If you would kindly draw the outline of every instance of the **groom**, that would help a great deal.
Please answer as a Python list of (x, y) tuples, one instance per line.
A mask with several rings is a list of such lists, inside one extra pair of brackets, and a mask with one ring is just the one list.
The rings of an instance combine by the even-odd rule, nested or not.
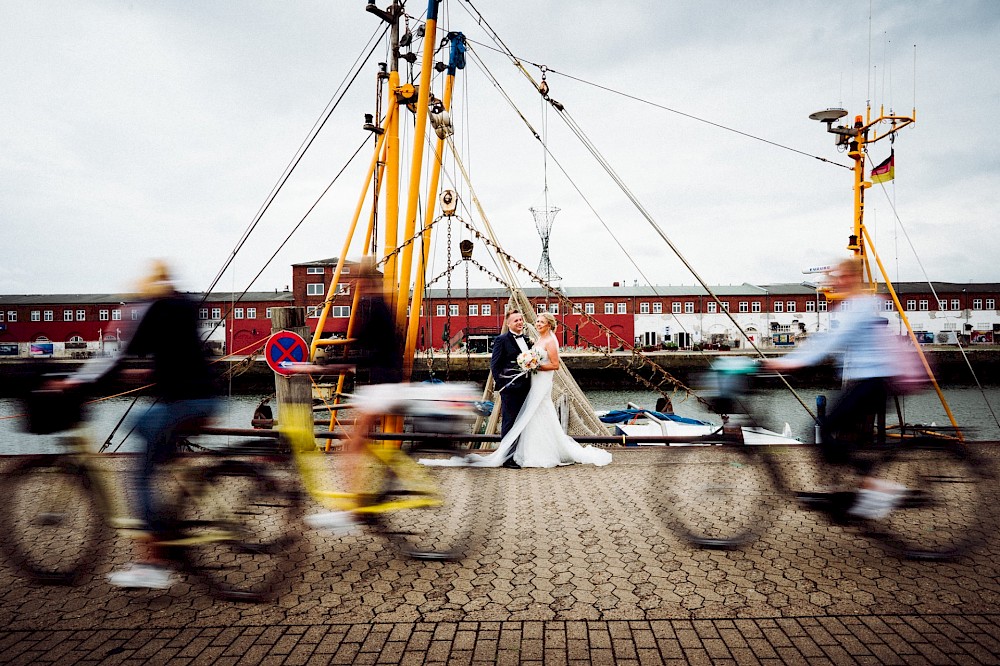
[[(515, 421), (530, 389), (530, 375), (517, 376), (521, 371), (517, 364), (517, 356), (532, 346), (530, 341), (524, 334), (525, 321), (522, 314), (516, 311), (507, 314), (506, 323), (508, 331), (495, 338), (490, 366), (493, 378), (501, 397), (501, 437), (505, 436)], [(519, 468), (513, 457), (519, 442), (515, 442), (511, 449), (508, 457), (501, 466), (510, 468)]]

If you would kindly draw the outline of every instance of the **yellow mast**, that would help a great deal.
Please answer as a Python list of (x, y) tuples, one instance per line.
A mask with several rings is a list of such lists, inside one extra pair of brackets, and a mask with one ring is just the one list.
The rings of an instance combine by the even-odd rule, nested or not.
[(922, 350), (891, 281), (878, 255), (864, 223), (865, 191), (872, 186), (872, 182), (865, 179), (865, 165), (868, 145), (888, 137), (893, 137), (901, 129), (915, 122), (916, 114), (915, 108), (910, 116), (887, 114), (881, 106), (878, 117), (871, 119), (872, 109), (868, 106), (864, 117), (860, 115), (855, 116), (853, 124), (833, 127), (833, 123), (848, 114), (845, 109), (833, 108), (811, 114), (809, 118), (826, 123), (828, 132), (836, 135), (836, 145), (848, 147), (848, 156), (854, 161), (853, 172), (853, 232), (848, 240), (847, 248), (862, 262), (871, 290), (875, 290), (875, 275), (869, 260), (869, 252), (877, 266), (901, 320), (949, 419), (961, 440), (962, 436), (954, 416)]

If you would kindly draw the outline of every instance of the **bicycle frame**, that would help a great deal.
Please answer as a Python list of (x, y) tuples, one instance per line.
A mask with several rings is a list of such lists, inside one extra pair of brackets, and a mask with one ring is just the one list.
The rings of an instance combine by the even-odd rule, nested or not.
[(327, 488), (323, 478), (323, 467), (317, 463), (324, 454), (315, 450), (312, 412), (308, 405), (285, 404), (280, 407), (282, 415), (279, 430), (287, 439), (306, 491), (313, 498), (330, 509), (350, 511), (357, 514), (379, 514), (400, 510), (440, 506), (443, 502), (435, 483), (427, 470), (399, 449), (379, 446), (369, 440), (365, 442), (364, 454), (369, 455), (386, 466), (388, 472), (403, 481), (414, 494), (384, 502), (372, 502), (372, 495), (355, 491), (333, 490)]

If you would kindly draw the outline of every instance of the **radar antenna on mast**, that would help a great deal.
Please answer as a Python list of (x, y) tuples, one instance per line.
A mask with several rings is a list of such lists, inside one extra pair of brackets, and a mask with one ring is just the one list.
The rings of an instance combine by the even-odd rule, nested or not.
[(529, 208), (534, 218), (536, 227), (542, 241), (542, 250), (537, 275), (543, 278), (550, 284), (561, 281), (561, 278), (552, 266), (549, 255), (549, 240), (554, 219), (560, 208), (547, 206), (542, 208)]

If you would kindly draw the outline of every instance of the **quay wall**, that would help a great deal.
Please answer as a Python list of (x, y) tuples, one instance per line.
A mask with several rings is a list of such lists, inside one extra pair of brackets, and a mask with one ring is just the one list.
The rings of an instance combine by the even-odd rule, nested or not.
[[(614, 352), (609, 356), (596, 351), (563, 351), (562, 358), (582, 388), (623, 389), (635, 388), (638, 384), (628, 370), (648, 378), (653, 374), (650, 367), (628, 352)], [(965, 349), (965, 354), (953, 347), (927, 346), (924, 350), (939, 382), (944, 385), (975, 385), (975, 380), (969, 368), (973, 369), (980, 383), (987, 385), (1000, 384), (1000, 347), (978, 347)], [(414, 380), (421, 381), (432, 376), (443, 380), (483, 382), (487, 376), (490, 358), (488, 354), (470, 354), (456, 352), (448, 356), (439, 352), (432, 355), (418, 354), (414, 368)], [(10, 397), (18, 394), (40, 373), (72, 373), (84, 362), (78, 359), (0, 360), (0, 396)], [(663, 351), (643, 354), (644, 358), (659, 366), (682, 382), (688, 383), (719, 357), (748, 356), (747, 352), (714, 352)], [(233, 390), (245, 393), (267, 392), (273, 390), (273, 373), (261, 358), (246, 364), (242, 358), (220, 362), (240, 367), (232, 379)], [(837, 386), (836, 366), (831, 365), (795, 374), (795, 383), (799, 386)], [(781, 352), (765, 351), (766, 356), (780, 356)]]

